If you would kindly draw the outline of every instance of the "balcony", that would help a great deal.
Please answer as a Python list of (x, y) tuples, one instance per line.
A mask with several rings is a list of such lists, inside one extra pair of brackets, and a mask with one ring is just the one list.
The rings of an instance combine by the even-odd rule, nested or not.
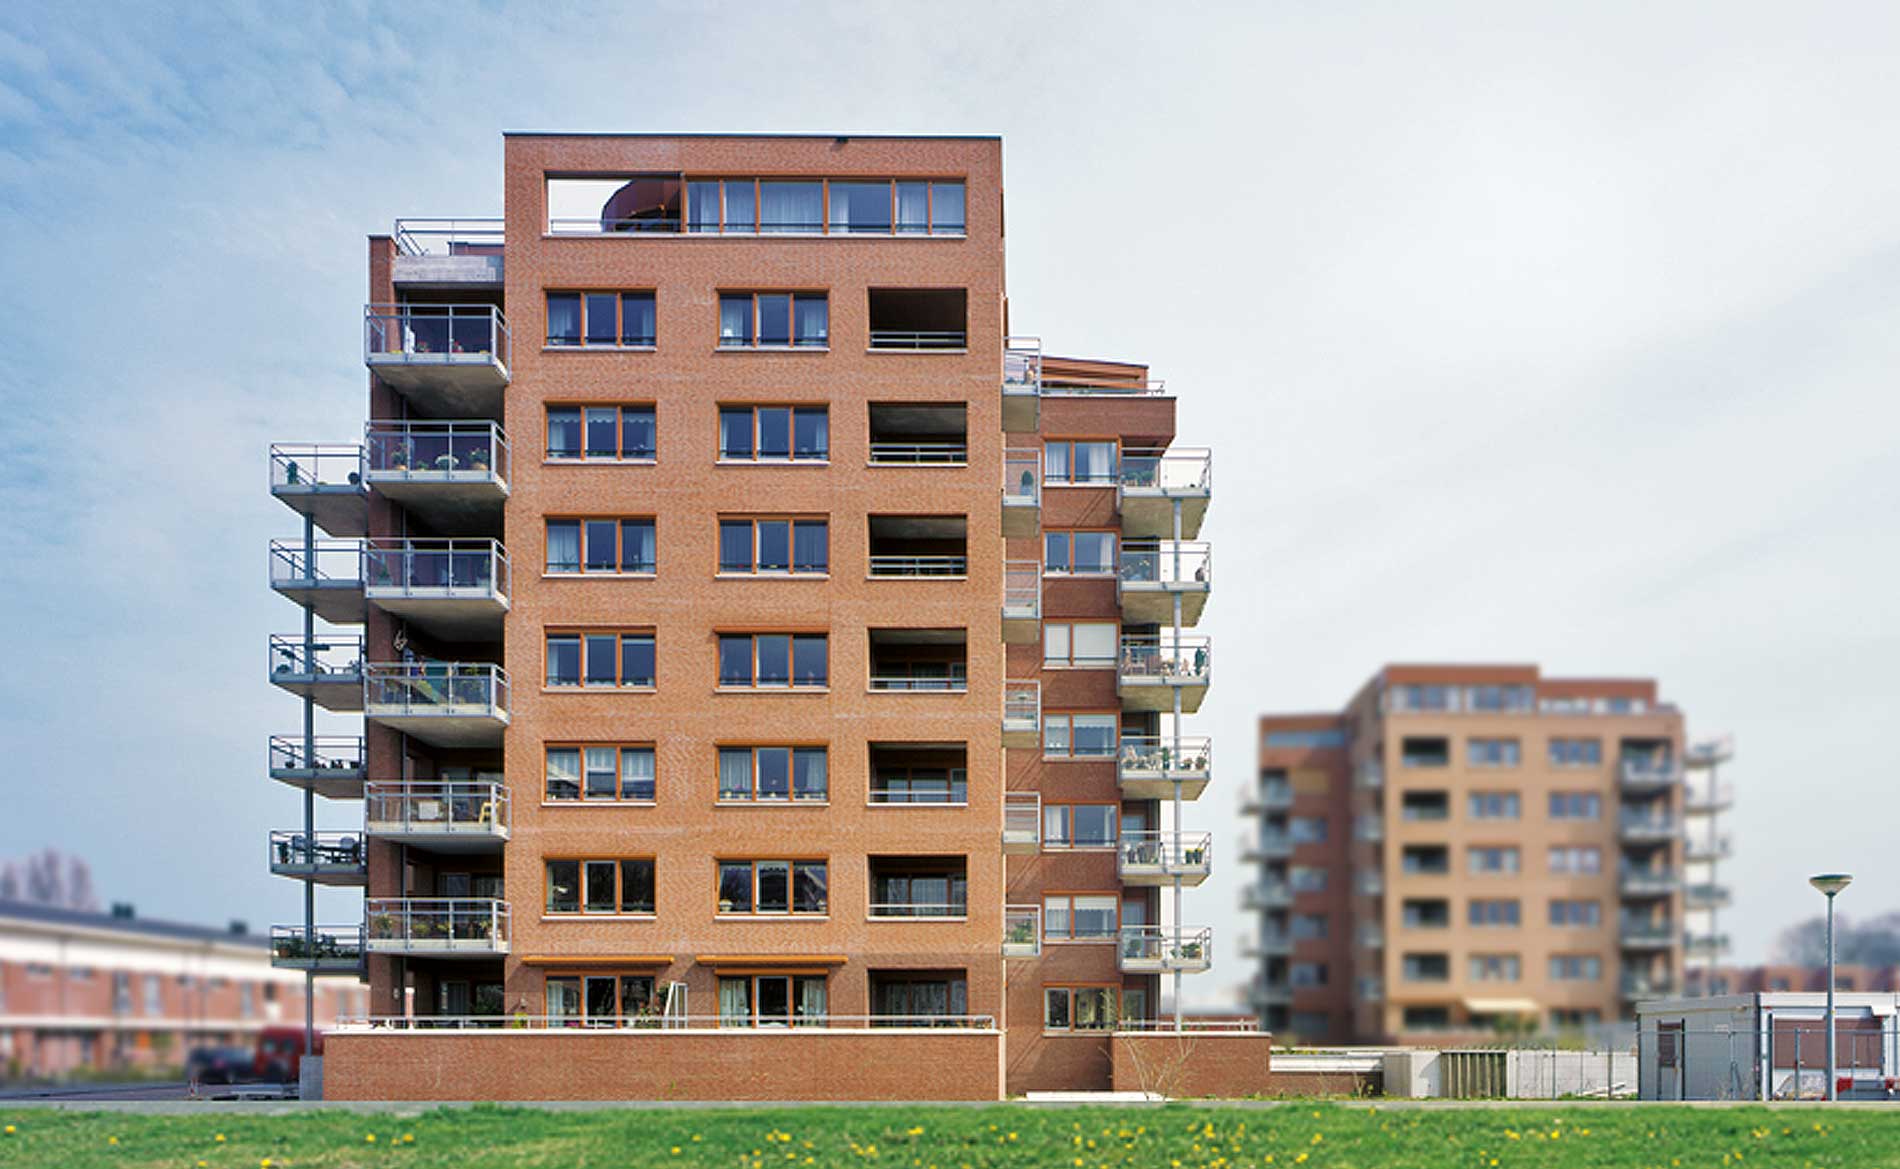
[(508, 674), (499, 666), (486, 663), (419, 662), (374, 664), (367, 666), (365, 712), (368, 719), (438, 747), (499, 747), (510, 718)]
[(962, 288), (873, 288), (867, 289), (869, 348), (874, 351), (965, 352), (968, 347), (968, 291)]
[(1380, 790), (1384, 784), (1384, 772), (1382, 762), (1375, 758), (1369, 758), (1360, 761), (1354, 772), (1354, 785), (1358, 790), (1371, 791)]
[(510, 567), (505, 548), (493, 539), (459, 539), (371, 540), (364, 545), (365, 598), (379, 609), (401, 618), (438, 637), (450, 640), (500, 641), (502, 620), (510, 608)]
[(1040, 508), (1041, 456), (1039, 450), (1008, 449), (1004, 451), (1002, 494), (1002, 527), (1004, 536), (1012, 538), (1033, 538), (1039, 536), (1041, 527)]
[(1270, 929), (1261, 932), (1257, 940), (1249, 941), (1242, 946), (1242, 957), (1256, 959), (1286, 957), (1293, 952), (1294, 942), (1290, 933), (1283, 929)]
[(1004, 340), (1004, 364), (1002, 378), (1002, 428), (1007, 433), (1036, 433), (1040, 426), (1041, 347), (1039, 338), (1023, 337), (1009, 337)]
[(1730, 810), (1734, 802), (1733, 785), (1723, 782), (1699, 782), (1686, 785), (1683, 794), (1683, 805), (1686, 812), (1704, 815)]
[(508, 954), (510, 946), (510, 907), (506, 901), (486, 898), (393, 898), (368, 900), (366, 906), (365, 947), (368, 953), (444, 957), (488, 957)]
[(1685, 953), (1699, 957), (1718, 957), (1728, 952), (1730, 948), (1730, 937), (1725, 934), (1687, 934), (1684, 939)]
[(336, 445), (283, 443), (270, 446), (271, 493), (294, 511), (311, 519), (316, 527), (334, 537), (363, 536), (367, 531), (367, 492), (363, 448), (356, 445)]
[(320, 975), (358, 975), (361, 969), (364, 953), (363, 933), (361, 925), (317, 925), (313, 934), (306, 934), (304, 926), (273, 925), (270, 930), (271, 965), (276, 968), (304, 971)]
[(365, 620), (362, 574), (362, 542), (357, 540), (316, 540), (307, 545), (302, 540), (277, 540), (270, 543), (271, 586), (280, 595), (309, 610), (328, 623), (341, 625), (360, 624)]
[(363, 839), (356, 833), (329, 832), (273, 831), (269, 837), (269, 866), (272, 873), (328, 886), (361, 887), (367, 884), (367, 860)]
[(1181, 714), (1198, 712), (1207, 691), (1211, 669), (1211, 641), (1206, 636), (1186, 635), (1178, 637), (1135, 636), (1122, 638), (1116, 688), (1126, 710), (1170, 712), (1177, 709)]
[(963, 694), (968, 692), (967, 631), (962, 629), (895, 628), (868, 630), (870, 691), (884, 693)]
[(1666, 867), (1648, 867), (1626, 866), (1620, 871), (1619, 888), (1622, 896), (1627, 899), (1666, 897), (1671, 896), (1681, 888), (1681, 877), (1679, 873)]
[(1681, 782), (1683, 773), (1679, 763), (1670, 758), (1642, 756), (1624, 756), (1620, 762), (1619, 775), (1623, 788), (1632, 791), (1658, 791), (1666, 789)]
[(1353, 818), (1352, 840), (1362, 843), (1378, 843), (1383, 841), (1385, 837), (1383, 817), (1376, 813), (1360, 813)]
[(968, 575), (967, 522), (964, 516), (896, 515), (871, 515), (869, 519), (868, 574), (871, 579), (909, 579), (962, 580)]
[(963, 403), (941, 404), (916, 402), (896, 403), (874, 403), (869, 404), (869, 465), (896, 467), (962, 467), (968, 464), (967, 406)]
[(353, 799), (362, 797), (365, 777), (364, 740), (360, 737), (336, 736), (314, 736), (308, 751), (302, 736), (272, 736), (269, 741), (269, 773), (271, 778), (302, 790), (309, 790), (328, 799)]
[(504, 220), (491, 218), (453, 219), (408, 218), (396, 220), (393, 237), (398, 249), (392, 265), (392, 280), (398, 288), (417, 290), (469, 289), (474, 288), (501, 290), (504, 282)]
[(1292, 855), (1294, 843), (1289, 833), (1282, 829), (1263, 827), (1244, 846), (1241, 857), (1244, 863), (1262, 863), (1285, 860)]
[(1004, 747), (1036, 749), (1041, 747), (1040, 681), (1012, 681), (1004, 683), (1001, 717), (1001, 740)]
[(1118, 480), (1118, 500), (1123, 536), (1161, 539), (1190, 540), (1198, 537), (1211, 494), (1211, 452), (1206, 449), (1187, 448), (1162, 451), (1123, 451)]
[(493, 782), (372, 782), (365, 785), (364, 835), (420, 846), (439, 853), (458, 854), (497, 852), (511, 835), (510, 799), (506, 786)]
[(504, 390), (510, 379), (510, 334), (506, 320), (494, 305), (402, 304), (365, 306), (365, 363), (380, 380), (410, 400), (421, 414), (444, 418), (476, 418), (500, 415)]
[(371, 421), (366, 428), (365, 478), (380, 494), (403, 505), (409, 513), (437, 531), (497, 531), (510, 490), (510, 446), (500, 426), (490, 421)]
[(1290, 784), (1282, 779), (1259, 783), (1254, 790), (1243, 795), (1238, 811), (1242, 815), (1258, 815), (1268, 812), (1278, 812), (1290, 810), (1293, 804), (1293, 790)]
[(1684, 888), (1685, 902), (1689, 909), (1706, 909), (1727, 907), (1731, 900), (1731, 892), (1726, 886), (1708, 883), (1689, 884)]
[(1002, 953), (1005, 958), (1036, 958), (1040, 953), (1041, 923), (1041, 907), (1036, 905), (1006, 905), (1004, 913), (1004, 936), (1002, 944)]
[(1286, 881), (1264, 878), (1243, 887), (1241, 903), (1243, 910), (1252, 911), (1284, 910), (1292, 906), (1292, 891)]
[(1705, 862), (1730, 858), (1732, 851), (1732, 838), (1726, 834), (1697, 833), (1689, 836), (1685, 841), (1684, 855), (1687, 860), (1694, 862)]
[(1639, 972), (1625, 972), (1620, 979), (1621, 994), (1626, 999), (1634, 999), (1658, 997), (1673, 993), (1676, 985), (1673, 976), (1666, 972), (1654, 974)]
[(1124, 618), (1133, 623), (1176, 624), (1175, 605), (1179, 602), (1179, 625), (1192, 626), (1199, 622), (1209, 593), (1211, 573), (1211, 546), (1203, 542), (1169, 541), (1129, 541), (1122, 546), (1117, 584), (1118, 599)]
[(1121, 927), (1119, 941), (1119, 966), (1123, 973), (1198, 973), (1211, 969), (1212, 927), (1168, 927), (1145, 925)]
[(1258, 1008), (1288, 1007), (1292, 1001), (1292, 989), (1284, 976), (1270, 979), (1257, 974), (1249, 982), (1248, 996), (1250, 1004)]
[(1004, 823), (1002, 835), (1003, 850), (1007, 854), (1034, 854), (1040, 851), (1041, 797), (1038, 792), (1007, 792), (1004, 797)]
[(1211, 873), (1211, 834), (1205, 832), (1145, 831), (1121, 833), (1118, 854), (1118, 871), (1121, 881), (1128, 885), (1167, 885), (1177, 883), (1198, 887)]
[(363, 709), (364, 643), (360, 635), (327, 634), (306, 643), (302, 635), (272, 635), (269, 640), (269, 675), (272, 683), (297, 696), (310, 699), (325, 709), (334, 712), (358, 712)]
[(1003, 574), (1002, 639), (1005, 644), (1035, 644), (1041, 638), (1041, 609), (1042, 577), (1040, 564), (1035, 561), (1013, 561), (1005, 561)]
[(1124, 796), (1137, 799), (1172, 799), (1177, 783), (1183, 799), (1199, 798), (1211, 777), (1211, 739), (1206, 736), (1122, 736), (1117, 755), (1117, 780)]
[(1625, 843), (1666, 843), (1682, 836), (1682, 823), (1671, 815), (1646, 813), (1624, 810), (1619, 818), (1619, 836)]
[(1626, 950), (1666, 950), (1675, 947), (1679, 936), (1677, 928), (1672, 922), (1625, 918), (1619, 921), (1618, 935), (1621, 947)]

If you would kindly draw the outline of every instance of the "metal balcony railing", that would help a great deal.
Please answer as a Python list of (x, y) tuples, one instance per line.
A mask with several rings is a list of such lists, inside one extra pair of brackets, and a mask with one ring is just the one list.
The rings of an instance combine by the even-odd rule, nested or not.
[(1625, 866), (1619, 872), (1619, 886), (1624, 895), (1646, 896), (1665, 895), (1675, 892), (1681, 885), (1681, 873), (1667, 867), (1651, 867)]
[(359, 924), (345, 925), (317, 925), (308, 934), (303, 926), (273, 925), (270, 929), (269, 941), (273, 965), (299, 969), (353, 970), (361, 965), (364, 951), (363, 930)]
[(1622, 837), (1629, 840), (1668, 840), (1680, 835), (1682, 831), (1681, 821), (1671, 815), (1639, 812), (1626, 809), (1619, 815), (1619, 830)]
[(937, 693), (956, 694), (966, 693), (968, 689), (967, 677), (960, 672), (938, 676), (929, 676), (905, 674), (882, 675), (873, 673), (869, 685), (871, 690), (881, 692)]
[(505, 548), (494, 539), (380, 539), (365, 541), (363, 578), (370, 596), (491, 597), (509, 596), (509, 562)]
[(1121, 458), (1119, 480), (1122, 494), (1159, 497), (1205, 495), (1211, 490), (1211, 450), (1204, 448), (1171, 448), (1166, 450), (1123, 450)]
[(967, 917), (967, 901), (929, 902), (904, 901), (900, 902), (872, 902), (868, 907), (868, 916), (874, 919), (958, 918)]
[(367, 424), (364, 460), (372, 482), (399, 480), (428, 483), (508, 481), (510, 449), (505, 433), (498, 424), (487, 421), (373, 421)]
[(499, 251), (505, 244), (504, 219), (479, 217), (475, 218), (400, 218), (395, 221), (393, 236), (400, 252), (408, 256), (490, 254)]
[(1003, 954), (1007, 957), (1034, 957), (1040, 953), (1041, 932), (1041, 907), (1037, 905), (1006, 905), (1004, 913), (1004, 932), (1002, 944)]
[(1384, 772), (1382, 762), (1375, 759), (1361, 760), (1354, 774), (1355, 787), (1361, 790), (1378, 790), (1384, 785)]
[(1124, 542), (1120, 556), (1120, 580), (1124, 588), (1146, 586), (1177, 591), (1207, 588), (1211, 582), (1211, 544), (1199, 541), (1132, 540)]
[(275, 443), (270, 446), (271, 484), (273, 492), (358, 488), (363, 482), (365, 467), (365, 452), (362, 446), (354, 444)]
[(1706, 834), (1692, 835), (1685, 841), (1684, 854), (1687, 859), (1700, 861), (1724, 859), (1732, 854), (1732, 837), (1727, 834)]
[(1289, 810), (1293, 803), (1293, 790), (1290, 784), (1284, 781), (1269, 781), (1258, 785), (1254, 790), (1243, 795), (1240, 811), (1243, 815), (1255, 815), (1265, 811)]
[(1172, 831), (1140, 831), (1121, 833), (1119, 862), (1123, 869), (1153, 869), (1166, 874), (1208, 872), (1211, 866), (1212, 833)]
[(1006, 507), (1036, 508), (1040, 505), (1041, 453), (1036, 450), (1009, 449), (1004, 452), (1003, 473), (1003, 502)]
[(511, 337), (507, 323), (500, 310), (492, 305), (406, 304), (371, 304), (365, 306), (365, 359), (373, 365), (389, 363), (443, 365), (498, 363), (505, 370), (510, 364)]
[(869, 348), (881, 350), (962, 350), (967, 348), (967, 331), (963, 330), (882, 330), (872, 329), (869, 334)]
[(1211, 666), (1211, 640), (1205, 635), (1182, 635), (1164, 639), (1153, 637), (1124, 637), (1121, 641), (1119, 672), (1123, 680), (1156, 681), (1176, 685), (1208, 685)]
[(308, 834), (295, 830), (270, 832), (269, 837), (269, 861), (272, 871), (361, 871), (366, 865), (366, 853), (361, 835), (351, 832), (321, 831)]
[(1004, 394), (1038, 394), (1041, 382), (1041, 343), (1038, 337), (1005, 337), (1002, 385)]
[(960, 465), (968, 462), (968, 444), (961, 440), (902, 442), (874, 442), (870, 444), (869, 462), (874, 465), (920, 466), (931, 465)]
[(507, 953), (510, 941), (510, 907), (506, 901), (484, 898), (395, 898), (367, 900), (364, 936), (371, 952), (448, 952)]
[(1142, 925), (1122, 927), (1119, 934), (1119, 956), (1123, 970), (1170, 970), (1195, 971), (1208, 969), (1212, 963), (1212, 927), (1171, 927)]
[(1707, 812), (1723, 810), (1732, 806), (1734, 802), (1734, 793), (1732, 784), (1725, 782), (1700, 782), (1686, 785), (1683, 795), (1683, 804), (1685, 809), (1692, 812)]
[(1676, 925), (1667, 921), (1653, 921), (1627, 918), (1619, 920), (1618, 934), (1623, 944), (1668, 944), (1673, 942), (1677, 935)]
[(302, 736), (276, 735), (269, 738), (269, 769), (273, 772), (332, 771), (346, 773), (360, 773), (364, 766), (364, 738), (350, 736), (317, 736), (312, 739), (311, 750), (307, 750)]
[(876, 578), (960, 578), (967, 575), (968, 560), (966, 555), (927, 555), (923, 556), (871, 555), (869, 559), (869, 576)]
[(1251, 911), (1281, 909), (1289, 907), (1292, 901), (1292, 890), (1286, 881), (1267, 878), (1243, 886), (1242, 908)]
[(272, 677), (309, 681), (361, 682), (364, 663), (364, 640), (362, 636), (330, 633), (322, 635), (306, 645), (302, 634), (272, 634), (269, 639), (269, 670)]
[(280, 588), (340, 587), (361, 586), (363, 541), (351, 539), (314, 540), (307, 548), (302, 540), (272, 540), (269, 547), (272, 586)]
[(1263, 828), (1250, 839), (1243, 849), (1243, 860), (1255, 862), (1284, 859), (1290, 856), (1294, 847), (1294, 842), (1289, 832), (1281, 829)]
[(1072, 375), (1057, 376), (1045, 374), (1041, 386), (1041, 393), (1043, 397), (1083, 396), (1153, 397), (1166, 395), (1165, 383), (1159, 379), (1130, 380), (1126, 379), (1093, 379)]
[(1031, 851), (1039, 847), (1042, 812), (1040, 792), (1009, 792), (1004, 795), (1004, 814), (1003, 841), (1006, 848), (1013, 846)]
[(485, 716), (506, 714), (510, 708), (508, 674), (499, 666), (486, 663), (407, 662), (368, 665), (366, 673), (366, 703), (376, 714)]
[(1725, 934), (1705, 934), (1687, 934), (1684, 939), (1684, 947), (1687, 952), (1702, 955), (1726, 953), (1730, 946), (1729, 936)]
[(1684, 892), (1687, 902), (1693, 907), (1717, 907), (1727, 905), (1731, 899), (1731, 892), (1726, 885), (1706, 883), (1686, 885)]
[(505, 838), (511, 828), (511, 807), (508, 789), (498, 782), (438, 781), (434, 782), (373, 782), (365, 785), (365, 833), (372, 835), (458, 835)]
[(1653, 997), (1670, 993), (1674, 990), (1675, 982), (1673, 976), (1666, 974), (1648, 974), (1633, 972), (1625, 972), (1620, 980), (1621, 992), (1625, 998)]
[(1002, 723), (1005, 732), (1026, 732), (1040, 736), (1040, 681), (1009, 680), (1004, 683), (1002, 705)]
[(1211, 770), (1211, 737), (1195, 735), (1146, 736), (1125, 735), (1120, 739), (1118, 751), (1118, 769), (1124, 777), (1135, 775), (1167, 777), (1177, 773), (1206, 776)]
[(1623, 784), (1628, 787), (1659, 787), (1672, 785), (1682, 780), (1682, 768), (1678, 761), (1668, 757), (1624, 756), (1620, 762), (1619, 771)]

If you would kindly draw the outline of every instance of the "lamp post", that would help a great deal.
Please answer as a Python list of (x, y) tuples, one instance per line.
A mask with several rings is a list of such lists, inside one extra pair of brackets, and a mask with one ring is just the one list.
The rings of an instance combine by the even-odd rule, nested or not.
[(1826, 927), (1827, 971), (1827, 991), (1825, 1016), (1826, 1046), (1827, 1099), (1835, 1102), (1838, 1098), (1836, 1048), (1837, 1038), (1835, 988), (1834, 898), (1851, 883), (1852, 875), (1841, 873), (1825, 873), (1810, 878), (1811, 886), (1824, 894), (1827, 900)]

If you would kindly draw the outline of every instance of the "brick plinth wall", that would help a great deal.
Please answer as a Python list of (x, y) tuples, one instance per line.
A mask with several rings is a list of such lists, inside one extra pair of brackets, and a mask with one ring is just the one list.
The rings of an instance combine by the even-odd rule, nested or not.
[(1113, 1090), (1120, 1092), (1147, 1091), (1174, 1097), (1243, 1097), (1267, 1095), (1274, 1091), (1270, 1071), (1271, 1034), (1262, 1032), (1190, 1032), (1115, 1033), (1111, 1040)]

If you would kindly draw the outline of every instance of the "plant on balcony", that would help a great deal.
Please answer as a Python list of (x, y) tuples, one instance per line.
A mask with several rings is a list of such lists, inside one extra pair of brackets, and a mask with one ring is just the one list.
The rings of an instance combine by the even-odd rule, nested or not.
[(368, 923), (370, 936), (377, 939), (390, 939), (396, 937), (396, 919), (394, 915), (388, 914), (377, 914), (371, 916)]
[(1186, 942), (1177, 946), (1175, 950), (1176, 958), (1183, 961), (1192, 962), (1200, 960), (1202, 953), (1202, 945), (1198, 942)]
[(471, 469), (478, 471), (487, 471), (490, 467), (490, 455), (487, 449), (478, 447), (469, 452), (468, 459)]
[(1205, 849), (1201, 847), (1191, 847), (1183, 851), (1184, 864), (1191, 866), (1198, 866), (1205, 863)]
[(398, 470), (407, 470), (411, 462), (411, 443), (406, 440), (392, 448), (389, 459), (392, 468)]
[(457, 461), (453, 455), (445, 454), (437, 457), (434, 462), (436, 470), (442, 472), (451, 472), (457, 469)]
[(1016, 945), (1030, 945), (1035, 943), (1035, 924), (1033, 920), (1019, 920), (1010, 923), (1006, 931), (1005, 943)]

